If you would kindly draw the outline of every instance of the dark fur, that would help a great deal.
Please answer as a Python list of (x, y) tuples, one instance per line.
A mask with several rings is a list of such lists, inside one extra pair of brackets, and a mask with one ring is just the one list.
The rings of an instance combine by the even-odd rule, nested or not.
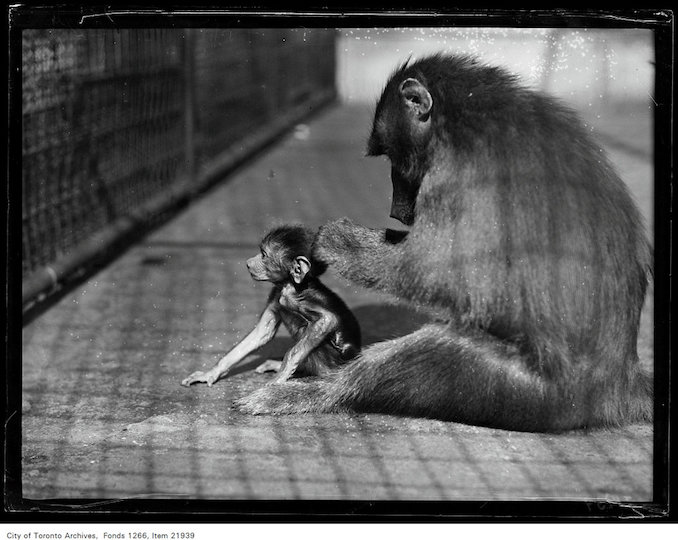
[[(261, 390), (239, 402), (244, 410), (255, 413), (325, 412), (347, 410), (422, 416), (518, 430), (550, 431), (652, 420), (652, 377), (640, 369), (636, 346), (640, 315), (651, 266), (651, 253), (638, 212), (621, 180), (574, 113), (550, 97), (522, 87), (504, 70), (481, 65), (468, 58), (436, 55), (402, 67), (392, 75), (377, 106), (368, 154), (385, 154), (391, 159), (394, 197), (409, 199), (411, 214), (400, 206), (394, 215), (412, 226), (407, 237), (393, 239), (389, 232), (367, 229), (344, 219), (324, 226), (316, 239), (316, 254), (349, 280), (419, 303), (449, 309), (449, 323), (429, 325), (410, 335), (371, 346), (332, 379), (302, 384), (295, 382)], [(414, 121), (399, 92), (408, 78), (416, 79), (431, 93), (432, 109)]]
[(327, 268), (327, 264), (314, 257), (312, 248), (316, 232), (308, 228), (301, 225), (281, 225), (271, 230), (265, 235), (260, 244), (260, 250), (269, 247), (275, 255), (281, 266), (281, 277), (276, 280), (283, 283), (289, 279), (289, 271), (293, 259), (297, 256), (302, 255), (308, 258), (311, 263), (310, 275), (317, 277), (323, 274)]
[[(301, 225), (283, 225), (272, 230), (264, 237), (260, 245), (261, 251), (267, 254), (266, 258), (257, 257), (247, 262), (251, 272), (255, 270), (254, 266), (259, 264), (263, 276), (274, 285), (269, 296), (267, 304), (275, 311), (295, 342), (298, 342), (307, 331), (309, 323), (316, 319), (320, 308), (331, 312), (337, 320), (337, 326), (320, 345), (313, 349), (297, 369), (296, 375), (327, 375), (334, 370), (355, 358), (361, 347), (361, 334), (359, 324), (353, 314), (340, 297), (322, 283), (318, 278), (328, 266), (312, 256), (312, 246), (315, 236), (315, 232)], [(301, 255), (309, 259), (312, 267), (301, 284), (295, 285), (293, 293), (285, 293), (282, 288), (291, 283), (290, 274), (294, 258)]]

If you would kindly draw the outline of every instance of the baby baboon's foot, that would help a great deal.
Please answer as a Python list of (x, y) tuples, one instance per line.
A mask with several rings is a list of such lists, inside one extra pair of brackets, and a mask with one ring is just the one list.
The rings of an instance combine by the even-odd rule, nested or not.
[(255, 369), (255, 373), (262, 374), (268, 372), (279, 372), (280, 368), (281, 368), (282, 362), (279, 360), (270, 359), (265, 361)]

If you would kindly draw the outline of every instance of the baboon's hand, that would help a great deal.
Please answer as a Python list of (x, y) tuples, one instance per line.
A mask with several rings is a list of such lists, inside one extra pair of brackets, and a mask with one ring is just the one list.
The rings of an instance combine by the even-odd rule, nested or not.
[(219, 374), (213, 370), (206, 371), (208, 372), (198, 371), (194, 372), (183, 380), (182, 379), (181, 385), (185, 386), (189, 386), (195, 383), (206, 383), (208, 387), (211, 387), (215, 381), (219, 378)]
[(269, 392), (266, 390), (271, 387), (267, 386), (239, 399), (234, 401), (234, 406), (242, 412), (254, 415), (269, 414), (275, 414), (277, 411), (275, 407), (275, 401), (271, 402)]
[(326, 224), (320, 227), (314, 243), (314, 256), (329, 265), (339, 262), (348, 258), (357, 250), (368, 237), (372, 231), (362, 226), (355, 224), (347, 218), (343, 218)]
[(234, 402), (235, 407), (242, 412), (255, 415), (268, 414), (273, 414), (277, 415), (294, 413), (309, 412), (314, 409), (314, 405), (318, 399), (319, 386), (317, 382), (302, 382), (291, 380), (285, 384), (267, 385), (250, 394), (239, 399)]

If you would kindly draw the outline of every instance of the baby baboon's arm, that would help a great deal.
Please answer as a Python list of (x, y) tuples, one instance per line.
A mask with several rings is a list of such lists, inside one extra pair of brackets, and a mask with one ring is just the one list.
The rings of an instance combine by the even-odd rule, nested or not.
[(203, 382), (210, 386), (220, 378), (225, 375), (242, 361), (246, 356), (270, 341), (275, 335), (279, 326), (281, 321), (277, 312), (273, 309), (272, 304), (269, 304), (261, 315), (259, 320), (253, 330), (218, 362), (213, 368), (205, 372), (201, 371), (196, 371), (183, 380), (181, 384), (185, 386), (189, 386), (194, 383)]
[(307, 358), (309, 354), (325, 340), (330, 333), (336, 329), (339, 323), (338, 318), (330, 311), (321, 306), (314, 310), (320, 314), (319, 318), (313, 322), (309, 324), (303, 333), (297, 341), (286, 353), (283, 359), (280, 371), (271, 384), (276, 384), (284, 382), (294, 374), (300, 363)]

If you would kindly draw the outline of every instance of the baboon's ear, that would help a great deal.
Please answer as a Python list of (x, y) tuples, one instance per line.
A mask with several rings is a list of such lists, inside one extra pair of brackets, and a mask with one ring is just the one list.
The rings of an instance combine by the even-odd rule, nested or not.
[(431, 95), (424, 85), (416, 79), (409, 78), (402, 82), (399, 88), (400, 94), (406, 106), (415, 113), (418, 119), (425, 122), (428, 118), (433, 104), (433, 100)]
[(300, 284), (305, 278), (311, 268), (311, 263), (306, 257), (302, 256), (298, 256), (294, 259), (290, 273), (292, 278), (295, 283)]

